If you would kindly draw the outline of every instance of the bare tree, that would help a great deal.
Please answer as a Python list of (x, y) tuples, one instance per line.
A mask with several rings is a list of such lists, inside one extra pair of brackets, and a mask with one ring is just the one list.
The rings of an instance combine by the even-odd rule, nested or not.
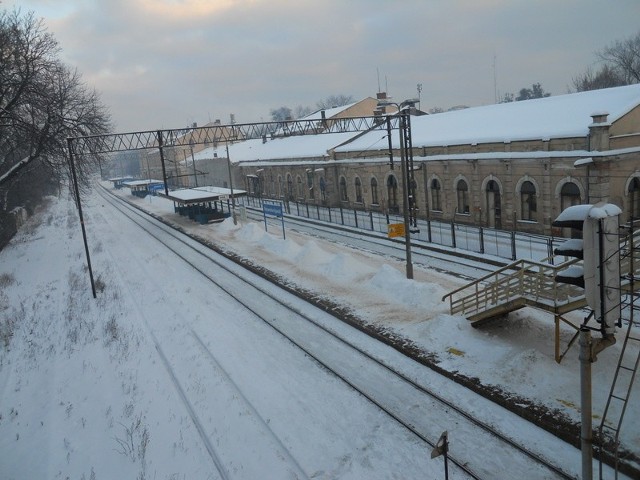
[(354, 98), (350, 95), (339, 94), (337, 95), (332, 95), (323, 100), (318, 101), (316, 105), (318, 109), (326, 109), (346, 105), (354, 102)]
[(586, 72), (573, 79), (573, 88), (577, 91), (587, 91), (626, 85), (627, 83), (625, 79), (619, 74), (617, 70), (606, 64), (605, 64), (596, 72), (589, 68)]
[(550, 93), (545, 92), (540, 83), (533, 84), (531, 89), (527, 88), (522, 88), (519, 92), (518, 96), (514, 99), (517, 101), (542, 98), (550, 96)]
[(598, 54), (599, 58), (617, 72), (624, 80), (626, 84), (640, 83), (640, 31), (636, 35), (621, 41), (617, 41), (610, 46), (605, 48)]
[[(58, 58), (60, 50), (54, 37), (46, 31), (42, 20), (36, 19), (33, 13), (22, 15), (18, 9), (10, 13), (3, 11), (0, 15), (0, 117), (0, 211), (9, 208), (11, 191), (19, 181), (23, 192), (27, 186), (42, 180), (43, 176), (33, 174), (37, 170), (45, 170), (47, 182), (58, 187), (68, 182), (70, 173), (66, 148), (66, 138), (106, 133), (111, 129), (109, 114), (100, 101), (98, 94), (85, 86), (78, 72), (67, 67)], [(77, 160), (79, 179), (84, 182), (98, 159), (88, 156)]]
[(273, 121), (284, 121), (292, 119), (292, 113), (291, 108), (284, 106), (278, 108), (270, 110), (270, 114)]

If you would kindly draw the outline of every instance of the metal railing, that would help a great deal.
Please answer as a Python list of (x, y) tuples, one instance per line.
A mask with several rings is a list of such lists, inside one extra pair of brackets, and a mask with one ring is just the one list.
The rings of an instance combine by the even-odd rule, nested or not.
[[(418, 219), (411, 235), (412, 240), (489, 255), (511, 260), (522, 259), (538, 260), (552, 257), (553, 247), (565, 240), (530, 233), (495, 229), (452, 222)], [(386, 234), (389, 223), (404, 223), (403, 215), (369, 210), (322, 206), (318, 204), (279, 200), (283, 202), (287, 214), (324, 222)], [(248, 195), (240, 200), (247, 205), (256, 208), (261, 208), (263, 198)], [(264, 198), (266, 202), (274, 199)]]

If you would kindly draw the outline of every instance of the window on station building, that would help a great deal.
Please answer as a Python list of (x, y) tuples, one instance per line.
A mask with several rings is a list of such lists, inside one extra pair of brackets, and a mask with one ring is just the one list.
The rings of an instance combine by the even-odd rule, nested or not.
[(432, 202), (431, 206), (433, 211), (442, 211), (441, 194), (441, 185), (439, 179), (433, 179), (430, 186), (431, 190), (431, 198)]
[(354, 181), (356, 199), (354, 200), (358, 203), (363, 203), (362, 188), (362, 183), (360, 178), (356, 177)]
[(521, 211), (521, 220), (536, 221), (537, 219), (537, 199), (536, 190), (534, 184), (529, 181), (524, 181), (520, 189)]
[(387, 179), (387, 192), (389, 207), (390, 210), (395, 211), (399, 210), (398, 199), (398, 183), (396, 178), (392, 173)]
[(314, 185), (314, 174), (312, 170), (309, 170), (306, 172), (307, 176), (307, 187), (310, 199), (314, 199), (315, 198)]
[(567, 182), (562, 186), (560, 194), (561, 200), (560, 211), (563, 211), (570, 206), (577, 205), (581, 203), (581, 199), (579, 187), (575, 183), (571, 182)]
[(299, 199), (303, 199), (305, 198), (304, 191), (304, 185), (302, 181), (302, 179), (298, 174), (296, 178), (297, 188), (297, 194)]
[(632, 179), (629, 185), (629, 212), (630, 218), (635, 220), (640, 219), (640, 177), (636, 177)]
[(371, 202), (374, 206), (379, 204), (378, 195), (378, 184), (377, 180), (374, 176), (371, 180), (370, 184), (371, 188)]
[(347, 184), (345, 176), (341, 176), (339, 182), (340, 197), (341, 201), (345, 202), (348, 201), (347, 190)]
[(292, 201), (295, 200), (294, 195), (293, 182), (291, 174), (287, 174), (287, 199)]
[(457, 199), (457, 213), (469, 214), (470, 210), (469, 199), (469, 190), (467, 182), (464, 180), (459, 180), (456, 185)]

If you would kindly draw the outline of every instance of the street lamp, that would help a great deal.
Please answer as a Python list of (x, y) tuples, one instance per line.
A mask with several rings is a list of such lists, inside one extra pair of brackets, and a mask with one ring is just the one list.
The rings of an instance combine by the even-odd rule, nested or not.
[[(399, 120), (400, 148), (401, 172), (402, 178), (403, 200), (403, 216), (405, 243), (406, 259), (406, 275), (407, 279), (413, 279), (413, 267), (411, 257), (410, 218), (409, 217), (409, 194), (408, 190), (410, 179), (408, 179), (407, 155), (405, 143), (405, 132), (407, 124), (407, 117), (409, 114), (406, 107), (412, 107), (419, 101), (416, 99), (402, 101), (400, 104), (386, 100), (382, 100), (378, 102), (378, 107), (384, 107), (394, 105), (397, 109), (397, 114)], [(392, 158), (391, 143), (390, 145), (390, 154)]]

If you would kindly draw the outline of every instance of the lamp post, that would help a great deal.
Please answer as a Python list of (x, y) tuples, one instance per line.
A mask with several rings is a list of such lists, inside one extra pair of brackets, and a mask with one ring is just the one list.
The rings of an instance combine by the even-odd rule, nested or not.
[[(411, 256), (410, 219), (409, 216), (409, 194), (408, 190), (409, 186), (407, 159), (407, 155), (405, 143), (405, 134), (404, 130), (407, 124), (405, 116), (410, 114), (406, 111), (406, 107), (410, 107), (419, 101), (415, 99), (402, 101), (400, 104), (384, 100), (378, 102), (378, 106), (383, 107), (393, 105), (398, 109), (397, 113), (399, 124), (398, 128), (400, 136), (400, 153), (403, 197), (403, 216), (406, 258), (406, 275), (407, 279), (413, 279), (413, 266)], [(390, 150), (392, 157), (391, 143)]]

